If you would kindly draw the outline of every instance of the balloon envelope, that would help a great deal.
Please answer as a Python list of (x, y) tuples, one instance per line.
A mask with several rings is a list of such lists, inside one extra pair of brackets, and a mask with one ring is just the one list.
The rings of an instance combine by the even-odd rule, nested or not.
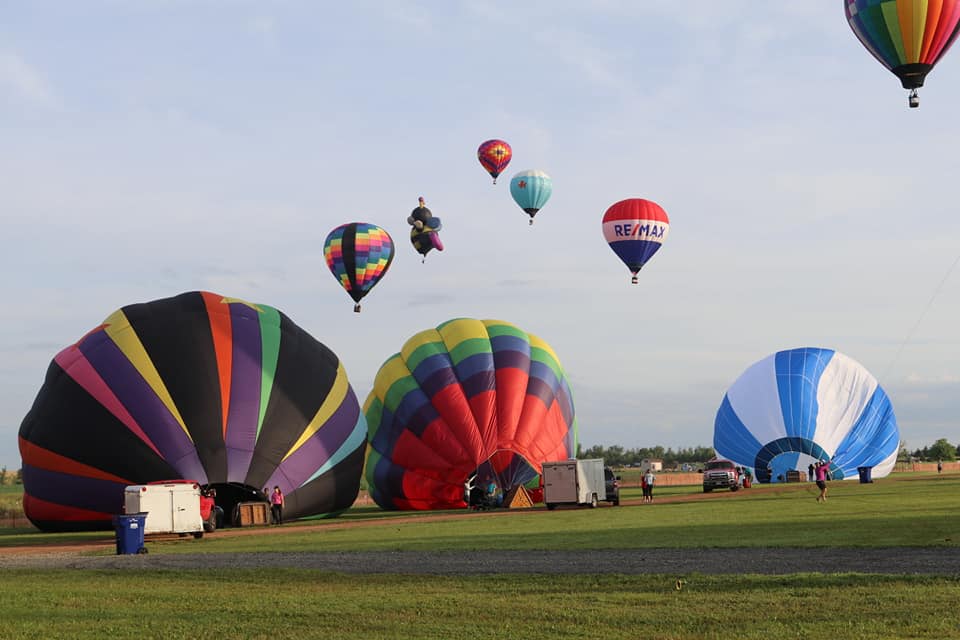
[(363, 408), (368, 420), (368, 455), (365, 474), (372, 498), (384, 509), (443, 509), (464, 507), (464, 483), (475, 474), (477, 485), (493, 479), (505, 493), (539, 475), (542, 462), (575, 456), (577, 436), (574, 409), (568, 381), (553, 350), (543, 340), (503, 321), (461, 318), (418, 333), (382, 365)]
[(960, 0), (843, 0), (848, 23), (857, 37), (868, 51), (882, 64), (900, 78), (903, 88), (914, 89), (923, 86), (925, 77), (943, 56), (956, 38), (960, 27)]
[(497, 139), (493, 139), (483, 142), (479, 147), (477, 153), (479, 161), (486, 171), (490, 174), (495, 185), (496, 179), (509, 163), (512, 157), (512, 150), (509, 144), (505, 141)]
[(359, 302), (381, 279), (389, 268), (394, 256), (394, 244), (389, 234), (383, 229), (373, 224), (356, 222), (342, 225), (332, 230), (325, 239), (324, 254), (329, 270), (356, 303), (355, 312), (360, 310)]
[(189, 292), (170, 298), (123, 307), (52, 360), (45, 381), (18, 432), (23, 468), (25, 514), (37, 527), (47, 531), (110, 528), (112, 515), (122, 513), (124, 487), (158, 480), (185, 479), (217, 486), (217, 501), (229, 515), (231, 505), (220, 504), (238, 486), (255, 495), (264, 487), (280, 486), (286, 498), (284, 514), (292, 518), (335, 513), (350, 507), (358, 494), (367, 426), (338, 357), (275, 308), (206, 292)]
[(426, 207), (424, 199), (420, 197), (419, 206), (412, 211), (406, 222), (411, 225), (410, 240), (416, 251), (424, 257), (432, 250), (443, 251), (444, 247), (438, 233), (442, 228), (441, 219), (433, 215), (430, 209)]
[(661, 247), (669, 232), (669, 219), (665, 211), (656, 203), (646, 199), (632, 198), (617, 202), (605, 212), (602, 223), (604, 238), (615, 253), (624, 263), (633, 275), (633, 283), (637, 282), (636, 274)]
[(728, 390), (716, 415), (714, 434), (714, 447), (718, 455), (756, 470), (756, 478), (762, 483), (783, 476), (791, 469), (806, 472), (810, 463), (829, 459), (833, 479), (858, 477), (858, 467), (872, 467), (872, 476), (882, 477), (888, 474), (895, 464), (900, 442), (898, 427), (890, 400), (875, 378), (860, 364), (840, 352), (819, 348), (799, 348), (775, 353), (749, 367)]
[(552, 193), (552, 179), (545, 172), (538, 170), (526, 170), (518, 173), (511, 179), (510, 186), (511, 195), (516, 203), (530, 216), (531, 224), (535, 215), (548, 201)]

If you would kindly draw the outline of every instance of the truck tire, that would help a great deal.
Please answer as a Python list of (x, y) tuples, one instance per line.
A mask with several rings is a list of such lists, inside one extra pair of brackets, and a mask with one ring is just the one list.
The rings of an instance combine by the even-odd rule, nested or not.
[(708, 493), (712, 491), (712, 487), (708, 487), (704, 486), (703, 488), (703, 492), (706, 493)]
[(735, 484), (730, 487), (731, 492), (735, 492), (739, 490), (739, 485)]
[(596, 493), (592, 494), (591, 500), (589, 504), (590, 508), (596, 508), (598, 505), (598, 498)]
[(547, 503), (546, 505), (547, 509), (551, 511), (555, 509), (557, 505), (553, 503)]
[(202, 538), (204, 534), (203, 531), (198, 531), (200, 532), (195, 532), (192, 534), (195, 539), (200, 539)]
[(212, 509), (209, 518), (203, 523), (203, 528), (205, 533), (213, 533), (216, 529), (216, 514)]

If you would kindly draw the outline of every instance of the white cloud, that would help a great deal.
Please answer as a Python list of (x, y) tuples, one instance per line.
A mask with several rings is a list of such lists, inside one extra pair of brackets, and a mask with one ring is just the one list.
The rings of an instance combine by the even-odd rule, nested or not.
[(16, 100), (43, 107), (52, 107), (56, 105), (56, 97), (51, 87), (41, 72), (15, 53), (0, 51), (0, 92), (8, 94)]

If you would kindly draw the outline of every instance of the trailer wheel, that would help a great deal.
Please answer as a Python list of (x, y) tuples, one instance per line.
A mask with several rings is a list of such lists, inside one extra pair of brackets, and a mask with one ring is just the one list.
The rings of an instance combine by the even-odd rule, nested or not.
[(204, 535), (202, 531), (197, 531), (199, 532), (195, 532), (192, 534), (195, 539), (201, 539), (203, 536)]
[(596, 508), (598, 505), (598, 498), (596, 493), (592, 494), (591, 500), (589, 504), (590, 508)]
[(136, 552), (139, 554), (147, 554), (148, 552), (147, 548), (146, 547), (142, 547)]
[(546, 505), (547, 509), (551, 511), (555, 509), (557, 505), (553, 503), (547, 503)]

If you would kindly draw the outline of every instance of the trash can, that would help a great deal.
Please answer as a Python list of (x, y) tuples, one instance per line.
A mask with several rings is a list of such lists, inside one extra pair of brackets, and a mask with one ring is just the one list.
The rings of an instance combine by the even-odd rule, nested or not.
[(148, 553), (144, 545), (144, 531), (147, 512), (117, 515), (112, 516), (116, 534), (116, 555)]
[(859, 479), (860, 483), (872, 483), (871, 472), (873, 468), (869, 466), (857, 467), (859, 475)]

